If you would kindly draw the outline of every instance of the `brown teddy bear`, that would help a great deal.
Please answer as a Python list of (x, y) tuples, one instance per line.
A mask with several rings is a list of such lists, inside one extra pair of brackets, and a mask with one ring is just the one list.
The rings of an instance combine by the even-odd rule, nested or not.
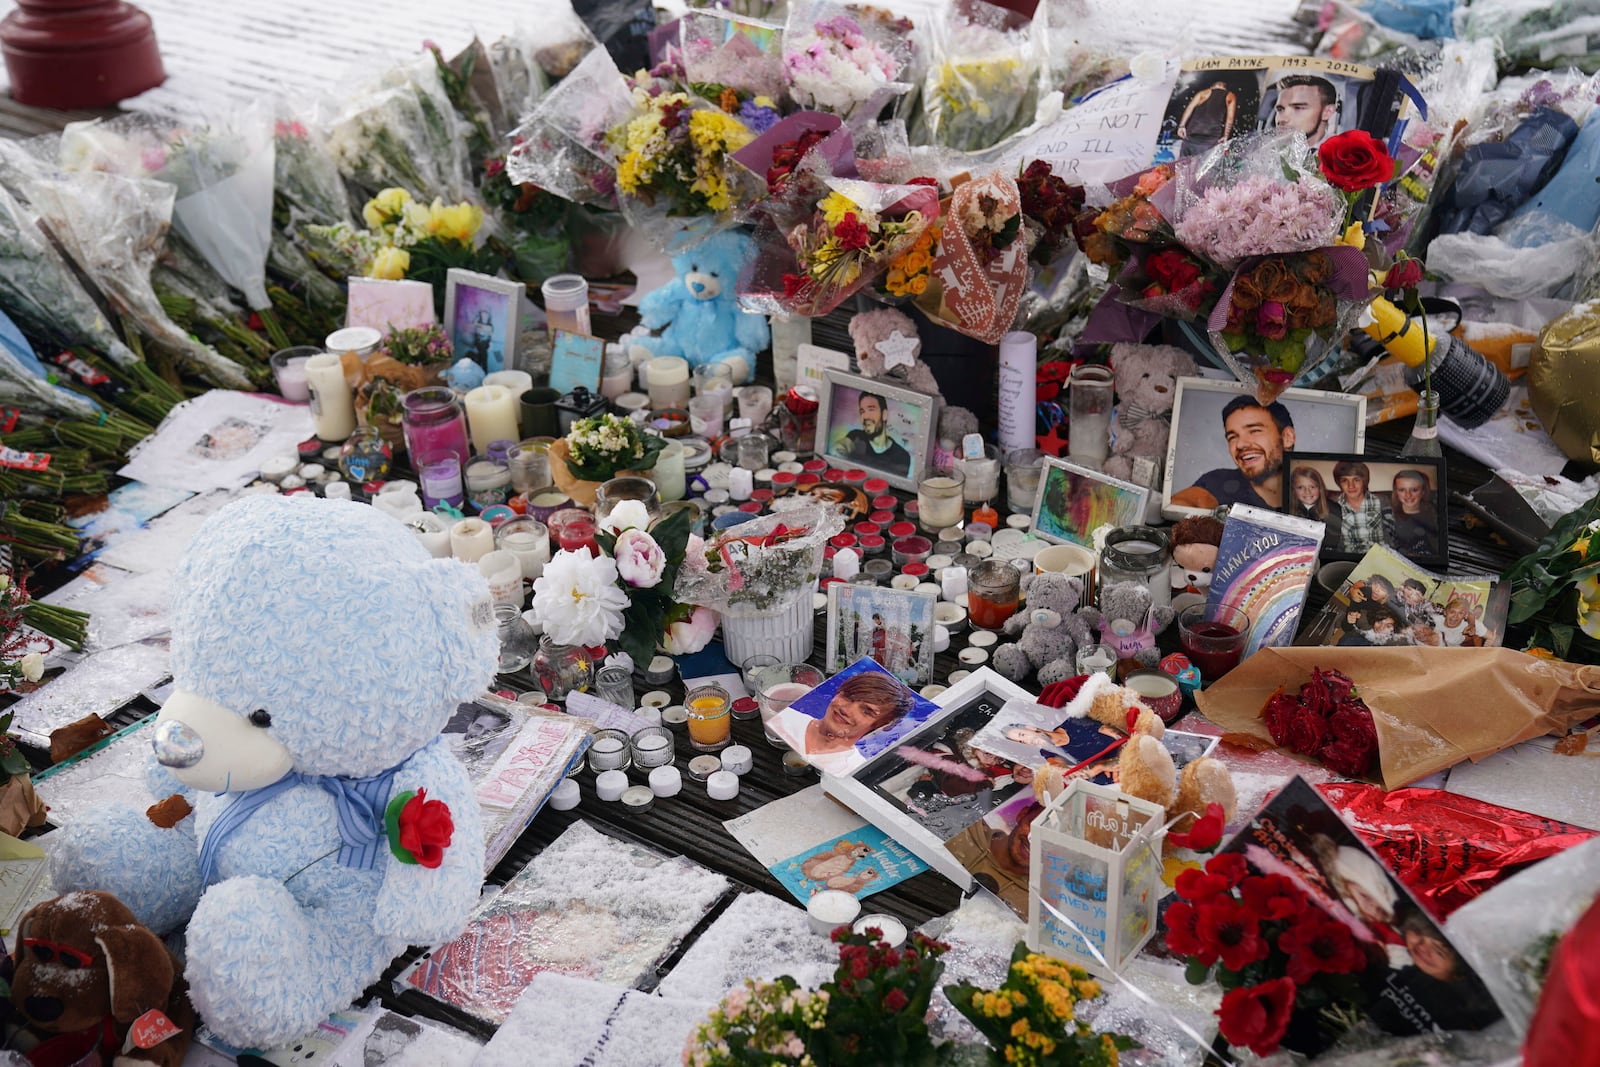
[(1164, 461), (1171, 427), (1171, 414), (1176, 397), (1176, 379), (1197, 374), (1194, 359), (1181, 349), (1162, 345), (1118, 344), (1113, 347), (1110, 357), (1115, 377), (1115, 390), (1119, 400), (1116, 438), (1103, 469), (1110, 476), (1144, 485), (1159, 486), (1157, 475)]
[(138, 921), (122, 902), (104, 891), (78, 891), (38, 904), (23, 916), (17, 929), (9, 1005), (12, 1017), (40, 1040), (25, 1056), (36, 1067), (78, 1063), (98, 1050), (100, 1063), (178, 1067), (186, 1057), (195, 1020), (179, 966), (160, 939)]

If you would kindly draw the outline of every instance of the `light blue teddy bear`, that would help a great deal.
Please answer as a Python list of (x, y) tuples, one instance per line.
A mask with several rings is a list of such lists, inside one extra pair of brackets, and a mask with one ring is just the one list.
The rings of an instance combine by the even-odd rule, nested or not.
[(755, 258), (755, 241), (737, 230), (723, 230), (671, 258), (677, 278), (646, 295), (638, 306), (643, 327), (658, 334), (632, 337), (633, 345), (655, 356), (680, 356), (696, 367), (713, 363), (728, 364), (735, 385), (743, 384), (753, 379), (758, 354), (770, 345), (770, 330), (765, 316), (741, 310), (736, 293), (736, 283), (742, 270)]
[[(155, 757), (193, 792), (194, 814), (171, 829), (160, 829), (136, 809), (102, 808), (70, 826), (51, 858), (56, 890), (101, 889), (114, 893), (159, 934), (186, 925), (186, 977), (198, 1013), (224, 1040), (242, 1047), (270, 1047), (294, 1040), (358, 996), (406, 946), (438, 944), (460, 933), (481, 889), (486, 847), (468, 773), (438, 736), (455, 707), (481, 693), (495, 674), (498, 646), (489, 589), (474, 567), (433, 558), (404, 526), (367, 505), (310, 498), (254, 497), (226, 507), (204, 524), (175, 576), (171, 597), (174, 691), (155, 724)], [(446, 836), (438, 818), (447, 810), (454, 829)]]

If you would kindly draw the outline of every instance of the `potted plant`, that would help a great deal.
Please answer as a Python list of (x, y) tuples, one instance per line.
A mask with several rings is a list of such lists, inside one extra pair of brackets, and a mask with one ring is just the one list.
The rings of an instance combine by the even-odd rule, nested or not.
[(666, 442), (664, 438), (646, 433), (628, 419), (608, 413), (577, 420), (566, 436), (551, 443), (548, 454), (553, 483), (579, 505), (594, 508), (596, 493), (601, 483), (620, 476), (648, 476)]

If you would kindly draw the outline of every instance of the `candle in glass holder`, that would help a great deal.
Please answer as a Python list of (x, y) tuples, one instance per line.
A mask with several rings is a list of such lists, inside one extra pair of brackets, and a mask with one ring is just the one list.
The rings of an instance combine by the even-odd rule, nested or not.
[(668, 440), (658, 456), (650, 477), (656, 484), (659, 497), (662, 502), (683, 500), (687, 494), (685, 462), (685, 447), (677, 440)]
[(964, 476), (963, 496), (966, 504), (984, 504), (994, 499), (998, 494), (1001, 464), (998, 450), (993, 446), (986, 446), (985, 456), (975, 458), (963, 458), (958, 461)]
[(594, 516), (588, 512), (577, 508), (568, 508), (551, 515), (548, 521), (550, 531), (560, 549), (564, 551), (575, 551), (586, 550), (593, 556), (599, 556), (599, 548), (596, 540), (597, 526)]
[(543, 568), (550, 558), (550, 543), (548, 530), (545, 525), (532, 518), (519, 518), (504, 523), (496, 531), (496, 543), (498, 548), (509, 552), (518, 559), (524, 580), (534, 580), (542, 575)]
[(731, 737), (731, 698), (727, 690), (717, 685), (707, 685), (690, 690), (686, 697), (685, 706), (688, 718), (687, 723), (691, 744), (697, 749), (708, 751), (720, 749), (727, 745)]
[(470, 454), (465, 417), (459, 402), (452, 390), (442, 387), (426, 387), (406, 393), (402, 401), (402, 428), (407, 449), (414, 463), (420, 462), (419, 458), (433, 452), (450, 452), (461, 458)]
[(462, 476), (461, 459), (454, 451), (433, 451), (415, 455), (423, 504), (430, 509), (442, 503), (458, 508), (462, 506), (465, 500)]
[(999, 630), (1010, 616), (1015, 613), (1020, 595), (1020, 572), (1007, 561), (990, 559), (968, 570), (968, 614), (973, 625), (990, 630)]
[(1113, 402), (1114, 378), (1110, 368), (1094, 365), (1081, 365), (1072, 371), (1069, 381), (1069, 460), (1098, 470), (1107, 457), (1109, 449), (1109, 432)]
[(633, 374), (632, 362), (625, 347), (618, 344), (608, 345), (603, 361), (600, 393), (608, 399), (615, 400), (628, 392), (631, 386)]
[(917, 491), (918, 519), (925, 530), (933, 531), (952, 526), (959, 526), (963, 517), (963, 493), (964, 475), (958, 468), (933, 470), (919, 482)]
[(323, 441), (342, 441), (349, 437), (355, 426), (352, 389), (344, 374), (342, 362), (339, 356), (329, 353), (320, 353), (307, 359), (303, 365), (310, 398), (315, 435)]
[(591, 324), (587, 281), (579, 274), (558, 274), (547, 278), (540, 287), (544, 298), (548, 329), (552, 332), (559, 330), (586, 335), (591, 333)]
[(690, 397), (689, 363), (680, 357), (662, 356), (645, 363), (649, 400), (652, 409), (658, 411), (671, 408), (681, 409), (687, 407)]
[(483, 385), (468, 392), (464, 399), (470, 435), (474, 450), (485, 453), (492, 442), (503, 439), (516, 439), (520, 436), (516, 396), (506, 387), (498, 385)]

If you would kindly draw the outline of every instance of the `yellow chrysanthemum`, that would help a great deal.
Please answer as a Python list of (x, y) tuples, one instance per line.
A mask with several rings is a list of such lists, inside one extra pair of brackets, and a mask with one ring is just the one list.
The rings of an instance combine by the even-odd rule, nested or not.
[(855, 203), (842, 193), (834, 191), (822, 200), (818, 206), (823, 215), (825, 221), (829, 227), (837, 226), (847, 213), (858, 213), (859, 209)]
[(710, 155), (715, 153), (736, 151), (749, 143), (754, 137), (745, 126), (732, 116), (720, 111), (698, 110), (691, 114), (689, 122), (690, 139), (701, 152)]
[(368, 270), (367, 275), (373, 278), (392, 280), (404, 279), (410, 264), (410, 256), (406, 250), (392, 247), (385, 247), (378, 252)]

